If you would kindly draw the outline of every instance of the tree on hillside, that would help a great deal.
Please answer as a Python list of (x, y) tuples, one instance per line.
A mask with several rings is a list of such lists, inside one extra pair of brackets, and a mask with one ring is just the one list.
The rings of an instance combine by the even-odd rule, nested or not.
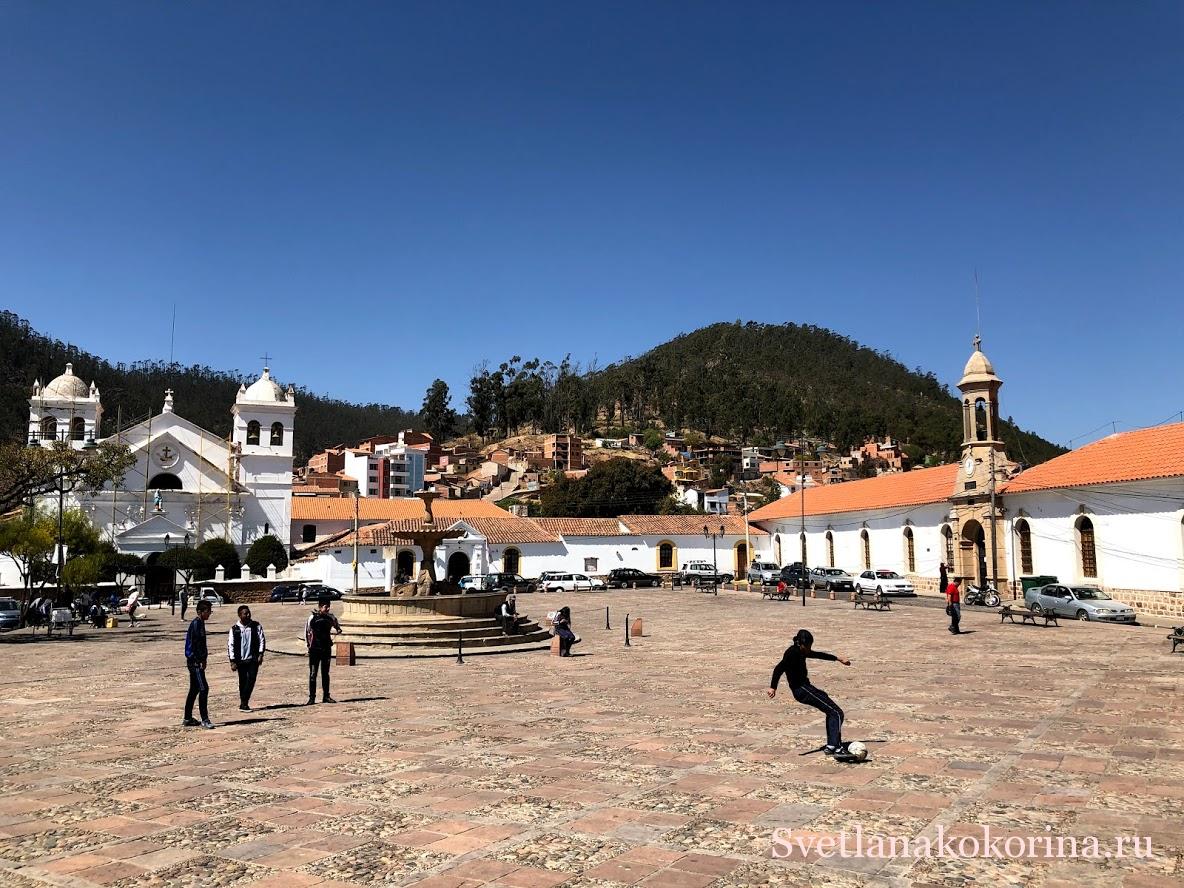
[(456, 415), (450, 404), (450, 395), (448, 385), (441, 379), (435, 379), (426, 391), (421, 410), (421, 417), (428, 431), (436, 441), (442, 441), (450, 435), (456, 425)]
[(469, 415), (475, 432), (484, 440), (492, 429), (496, 420), (497, 402), (497, 385), (495, 379), (483, 365), (470, 380), (470, 393), (466, 399)]
[(563, 476), (541, 493), (541, 513), (548, 517), (615, 517), (622, 514), (638, 514), (655, 513), (666, 498), (673, 493), (673, 486), (658, 469), (637, 460), (615, 458), (593, 466), (583, 478), (574, 479)]
[(277, 572), (286, 569), (289, 560), (285, 546), (273, 535), (266, 535), (257, 539), (249, 548), (246, 557), (246, 564), (254, 576), (266, 576), (268, 567), (274, 564)]
[(661, 448), (664, 442), (664, 438), (661, 432), (657, 429), (651, 427), (646, 430), (644, 434), (644, 446), (651, 451), (656, 451)]

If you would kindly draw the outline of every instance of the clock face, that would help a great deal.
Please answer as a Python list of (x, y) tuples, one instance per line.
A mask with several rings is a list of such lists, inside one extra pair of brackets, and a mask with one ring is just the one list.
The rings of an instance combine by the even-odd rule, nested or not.
[(973, 474), (975, 466), (975, 461), (973, 457), (968, 455), (963, 462), (963, 468), (966, 475), (970, 476)]

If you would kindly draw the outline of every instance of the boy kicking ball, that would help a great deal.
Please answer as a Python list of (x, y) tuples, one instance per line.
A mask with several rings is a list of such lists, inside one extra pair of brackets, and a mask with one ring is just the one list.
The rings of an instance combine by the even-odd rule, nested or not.
[(774, 698), (779, 680), (785, 675), (792, 694), (797, 702), (819, 709), (826, 717), (827, 742), (822, 751), (829, 756), (844, 756), (848, 750), (840, 737), (844, 714), (840, 707), (823, 691), (813, 686), (809, 681), (806, 659), (811, 658), (839, 662), (846, 666), (852, 665), (848, 659), (829, 653), (812, 650), (813, 636), (807, 629), (800, 629), (794, 637), (793, 643), (785, 652), (782, 659), (774, 669), (768, 693), (769, 698)]

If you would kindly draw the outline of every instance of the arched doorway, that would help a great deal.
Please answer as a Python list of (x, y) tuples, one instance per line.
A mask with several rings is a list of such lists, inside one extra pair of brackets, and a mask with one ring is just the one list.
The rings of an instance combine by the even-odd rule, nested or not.
[(413, 577), (415, 564), (414, 554), (412, 551), (404, 549), (399, 552), (396, 559), (396, 570), (398, 574), (409, 579)]
[(145, 557), (144, 588), (144, 594), (149, 601), (170, 601), (174, 596), (176, 575), (173, 570), (159, 565), (158, 561), (162, 553), (158, 552), (152, 552)]
[(162, 490), (182, 490), (182, 483), (180, 478), (173, 474), (165, 472), (154, 475), (147, 485), (147, 489), (153, 490), (157, 489)]
[(747, 575), (749, 561), (747, 544), (744, 542), (738, 542), (734, 548), (734, 573), (737, 579), (742, 578)]
[(511, 547), (504, 551), (502, 560), (503, 572), (518, 575), (521, 571), (521, 553), (517, 548)]
[(470, 558), (465, 552), (455, 552), (448, 559), (446, 572), (448, 581), (456, 583), (464, 576), (468, 574), (470, 570)]
[(977, 577), (977, 584), (981, 587), (985, 585), (988, 577), (986, 557), (986, 545), (985, 534), (982, 526), (977, 520), (971, 519), (963, 524), (961, 530), (961, 543), (963, 551), (968, 552), (962, 563), (967, 575)]

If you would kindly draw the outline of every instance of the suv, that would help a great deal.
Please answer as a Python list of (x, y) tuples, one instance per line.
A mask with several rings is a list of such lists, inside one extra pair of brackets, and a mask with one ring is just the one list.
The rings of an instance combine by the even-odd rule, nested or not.
[(500, 592), (525, 593), (534, 593), (538, 587), (538, 582), (534, 580), (528, 580), (517, 574), (500, 572), (488, 574), (484, 581), (484, 589)]
[(14, 598), (0, 598), (0, 630), (15, 629), (20, 627), (20, 609), (19, 604)]
[(730, 583), (734, 578), (733, 574), (724, 572), (717, 573), (712, 564), (700, 560), (683, 564), (680, 574), (684, 582), (692, 583), (697, 585)]
[(606, 587), (603, 580), (580, 573), (555, 573), (544, 583), (544, 591), (549, 592), (572, 591), (589, 591), (602, 590)]
[(809, 574), (805, 566), (802, 562), (795, 562), (782, 568), (780, 572), (780, 579), (784, 580), (788, 586), (803, 587), (809, 585), (810, 579)]
[(747, 579), (749, 583), (773, 584), (776, 581), (780, 573), (780, 569), (775, 563), (759, 561), (754, 561), (749, 565), (747, 573)]
[(300, 600), (307, 602), (315, 602), (322, 598), (327, 598), (331, 600), (339, 600), (343, 598), (343, 593), (335, 588), (320, 584), (311, 584), (303, 586), (300, 590), (301, 596)]
[(626, 588), (631, 586), (642, 587), (656, 587), (661, 585), (662, 579), (660, 575), (645, 572), (631, 568), (619, 568), (609, 571), (607, 578), (607, 584), (609, 588)]
[(816, 590), (822, 589), (829, 592), (842, 593), (851, 593), (854, 589), (854, 579), (842, 569), (831, 567), (819, 567), (811, 570), (811, 587)]
[(276, 602), (301, 601), (302, 587), (295, 585), (277, 585), (272, 588), (269, 597), (270, 602)]

